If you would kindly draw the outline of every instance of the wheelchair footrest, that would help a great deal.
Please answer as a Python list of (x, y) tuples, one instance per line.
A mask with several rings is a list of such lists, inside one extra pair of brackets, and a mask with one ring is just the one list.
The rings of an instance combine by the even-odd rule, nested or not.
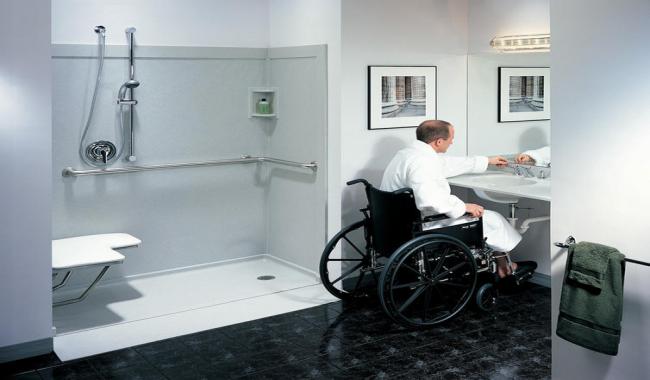
[(515, 279), (518, 284), (527, 280), (531, 278), (535, 271), (537, 267), (537, 263), (532, 261), (522, 261), (517, 263), (517, 268), (512, 275)]

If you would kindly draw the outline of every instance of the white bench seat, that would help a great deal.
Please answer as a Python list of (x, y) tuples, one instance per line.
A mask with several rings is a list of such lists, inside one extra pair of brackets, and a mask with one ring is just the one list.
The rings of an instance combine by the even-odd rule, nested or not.
[(126, 233), (111, 233), (105, 234), (90, 235), (52, 240), (52, 267), (54, 271), (68, 270), (74, 268), (96, 265), (108, 265), (122, 262), (126, 257), (113, 249), (124, 248), (138, 246), (142, 241)]
[(66, 273), (62, 281), (58, 284), (51, 287), (53, 291), (58, 289), (65, 285), (71, 274), (73, 269), (85, 267), (104, 266), (99, 274), (91, 284), (79, 297), (58, 302), (54, 302), (53, 306), (60, 306), (65, 305), (83, 300), (91, 289), (96, 285), (111, 265), (122, 263), (126, 257), (114, 249), (117, 249), (138, 246), (142, 241), (126, 233), (110, 233), (104, 234), (90, 235), (52, 240), (52, 262), (53, 278), (57, 276), (60, 272), (65, 271)]

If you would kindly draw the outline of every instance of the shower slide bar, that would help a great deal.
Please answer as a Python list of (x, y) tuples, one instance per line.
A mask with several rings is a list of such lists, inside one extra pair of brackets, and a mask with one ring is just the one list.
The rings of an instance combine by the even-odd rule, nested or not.
[(140, 166), (131, 166), (119, 168), (96, 169), (86, 170), (77, 170), (70, 167), (63, 169), (62, 174), (63, 177), (98, 175), (118, 174), (136, 172), (179, 168), (188, 167), (215, 166), (235, 164), (244, 164), (268, 162), (292, 167), (307, 168), (316, 172), (319, 164), (315, 161), (307, 163), (291, 161), (268, 157), (258, 157), (245, 155), (238, 159), (231, 159), (170, 164), (164, 164)]
[[(576, 243), (576, 239), (572, 236), (567, 237), (567, 238), (564, 243), (556, 242), (555, 241), (554, 245), (560, 248), (568, 248), (572, 245)], [(629, 262), (637, 264), (646, 266), (650, 266), (650, 263), (633, 259), (625, 258), (624, 261)]]

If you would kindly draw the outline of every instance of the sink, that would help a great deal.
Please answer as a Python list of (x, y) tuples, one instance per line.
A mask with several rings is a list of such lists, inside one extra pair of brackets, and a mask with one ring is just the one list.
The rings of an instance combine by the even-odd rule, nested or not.
[(486, 185), (495, 186), (523, 186), (532, 185), (538, 182), (536, 180), (510, 175), (497, 174), (495, 175), (484, 175), (473, 179), (472, 182), (477, 183), (481, 183)]
[(472, 189), (477, 196), (483, 199), (498, 203), (508, 204), (517, 203), (519, 202), (519, 197), (513, 195), (494, 192), (481, 190), (477, 189)]
[[(472, 182), (488, 186), (497, 187), (501, 187), (506, 186), (510, 187), (515, 186), (528, 186), (536, 183), (536, 181), (532, 179), (520, 177), (512, 175), (500, 174), (495, 174), (493, 175), (483, 175), (473, 179)], [(476, 195), (483, 199), (499, 203), (507, 204), (518, 203), (520, 197), (513, 195), (500, 193), (498, 192), (473, 189)]]

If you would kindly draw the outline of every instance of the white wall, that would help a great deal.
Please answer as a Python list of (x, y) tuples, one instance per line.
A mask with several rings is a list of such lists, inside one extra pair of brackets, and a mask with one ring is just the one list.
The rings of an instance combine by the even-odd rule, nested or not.
[(317, 273), (321, 252), (326, 242), (327, 156), (327, 96), (326, 47), (322, 45), (269, 49), (270, 85), (279, 87), (280, 102), (279, 119), (268, 121), (269, 140), (267, 146), (267, 156), (302, 162), (315, 161), (319, 163), (317, 171), (269, 165), (267, 179), (267, 253)]
[(264, 47), (268, 47), (269, 15), (269, 0), (187, 0), (183, 1), (173, 0), (52, 0), (52, 44), (95, 44), (97, 39), (92, 29), (96, 25), (104, 25), (107, 29), (107, 44), (126, 45), (124, 30), (128, 27), (136, 27), (136, 42), (141, 45), (172, 46)]
[[(650, 123), (650, 74), (650, 51), (647, 47), (647, 37), (650, 33), (650, 3), (646, 0), (629, 0), (614, 2), (603, 0), (554, 0), (550, 3), (553, 40), (551, 52), (553, 107), (552, 142), (553, 151), (552, 240), (561, 242), (570, 234), (578, 240), (592, 241), (616, 247), (628, 257), (649, 262), (648, 235), (650, 200), (647, 189), (650, 170), (648, 163), (648, 127)], [(553, 379), (647, 379), (650, 375), (650, 330), (649, 326), (650, 316), (650, 267), (628, 263), (626, 267), (621, 343), (618, 356), (613, 357), (593, 352), (553, 336)], [(554, 248), (552, 271), (553, 278), (552, 303), (554, 332), (565, 264), (565, 252)]]
[[(95, 45), (75, 46), (56, 45), (52, 62), (53, 90), (52, 220), (53, 239), (111, 232), (130, 233), (143, 241), (140, 247), (124, 250), (126, 259), (123, 265), (114, 266), (107, 273), (104, 280), (237, 258), (265, 253), (265, 196), (267, 185), (258, 178), (256, 165), (236, 165), (170, 170), (120, 175), (63, 178), (60, 173), (64, 167), (89, 168), (79, 155), (79, 146), (95, 84), (97, 59), (84, 57), (84, 51), (96, 52)], [(138, 103), (134, 110), (134, 149), (139, 165), (204, 161), (235, 158), (243, 154), (262, 155), (268, 143), (264, 120), (248, 118), (248, 87), (264, 85), (267, 49), (140, 47), (136, 48), (136, 79), (142, 83), (133, 93)], [(84, 144), (100, 140), (112, 141), (119, 148), (122, 143), (115, 100), (118, 89), (128, 77), (128, 63), (123, 49), (109, 49), (105, 62), (92, 120)], [(57, 297), (71, 287), (89, 283), (96, 275), (97, 269), (74, 272), (68, 286), (55, 293)], [(110, 167), (121, 167), (126, 164), (123, 158), (112, 163)]]
[(469, 35), (468, 50), (470, 54), (492, 52), (489, 42), (493, 37), (498, 36), (544, 33), (549, 33), (549, 0), (470, 0), (469, 15)]
[[(342, 1), (341, 36), (341, 178), (343, 187), (345, 182), (362, 176), (378, 186), (384, 169), (395, 152), (415, 139), (415, 128), (367, 131), (367, 65), (437, 65), (438, 89), (437, 115), (439, 119), (448, 120), (456, 126), (455, 142), (450, 150), (451, 154), (465, 154), (466, 104), (467, 1), (432, 1), (412, 0), (399, 2), (386, 0)], [(342, 209), (344, 225), (360, 218), (359, 207), (364, 205), (365, 197), (361, 189), (343, 189)]]
[[(48, 31), (50, 23), (50, 1), (36, 0), (10, 0), (0, 2), (0, 116), (0, 171), (2, 178), (0, 189), (0, 256), (3, 260), (0, 268), (0, 362), (9, 358), (16, 359), (17, 351), (3, 352), (2, 348), (28, 342), (47, 340), (51, 337), (52, 316), (51, 305), (50, 201), (51, 189), (50, 181), (51, 137), (51, 96), (50, 37)], [(25, 347), (24, 355), (43, 353), (31, 351)]]
[(327, 232), (329, 237), (335, 234), (340, 228), (341, 203), (340, 184), (341, 149), (340, 144), (340, 105), (341, 29), (341, 0), (271, 0), (269, 8), (269, 47), (297, 46), (304, 45), (327, 44), (327, 162), (327, 185), (329, 189), (327, 199)]

